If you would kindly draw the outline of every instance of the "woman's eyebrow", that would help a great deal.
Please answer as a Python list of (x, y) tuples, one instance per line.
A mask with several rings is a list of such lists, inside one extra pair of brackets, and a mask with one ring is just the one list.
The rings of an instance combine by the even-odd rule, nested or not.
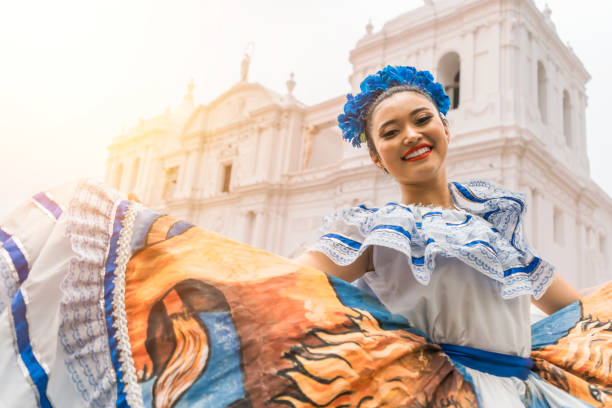
[(425, 106), (422, 106), (424, 107), (420, 107), (415, 109), (411, 112), (411, 115), (414, 115), (424, 110), (426, 110), (429, 108)]
[(392, 124), (396, 123), (397, 121), (396, 119), (393, 119), (389, 120), (380, 125), (379, 130), (380, 130), (386, 126)]

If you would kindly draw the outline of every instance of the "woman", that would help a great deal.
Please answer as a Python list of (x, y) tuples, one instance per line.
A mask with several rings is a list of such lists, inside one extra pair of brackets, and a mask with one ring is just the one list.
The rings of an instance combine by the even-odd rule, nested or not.
[[(349, 99), (339, 120), (345, 138), (357, 146), (364, 140), (367, 144), (372, 162), (395, 179), (401, 190), (401, 204), (392, 203), (375, 210), (360, 208), (346, 210), (328, 221), (325, 234), (313, 250), (300, 256), (298, 262), (318, 269), (372, 291), (391, 312), (403, 315), (411, 324), (444, 349), (454, 359), (457, 345), (527, 358), (531, 351), (531, 335), (529, 325), (529, 299), (549, 315), (580, 299), (579, 294), (544, 261), (538, 258), (523, 240), (518, 229), (508, 242), (505, 231), (491, 230), (491, 213), (481, 218), (484, 208), (474, 208), (490, 199), (513, 203), (516, 218), (524, 214), (524, 201), (517, 195), (480, 182), (471, 183), (482, 188), (478, 198), (474, 198), (470, 184), (449, 184), (444, 166), (451, 137), (445, 115), (449, 102), (440, 85), (434, 82), (430, 74), (407, 67), (387, 67), (362, 81), (360, 94)], [(484, 372), (471, 368), (478, 366), (479, 350), (460, 348), (471, 357), (462, 360), (475, 383), (483, 406), (523, 406), (526, 388), (514, 379), (521, 375), (503, 376), (502, 370), (491, 369)], [(471, 206), (461, 204), (471, 198)], [(351, 247), (360, 249), (347, 252)]]
[[(361, 94), (350, 98), (340, 126), (355, 145), (367, 140), (374, 163), (392, 175), (402, 185), (402, 204), (390, 204), (379, 209), (350, 208), (326, 219), (327, 232), (298, 263), (228, 239), (150, 209), (101, 184), (87, 180), (34, 196), (0, 224), (0, 340), (0, 400), (3, 406), (234, 407), (392, 407), (611, 406), (612, 289), (610, 285), (581, 300), (524, 241), (519, 224), (525, 208), (520, 196), (483, 182), (446, 184), (444, 164), (449, 134), (443, 115), (449, 101), (430, 75), (410, 68), (387, 68), (365, 80)], [(533, 295), (546, 312), (561, 309), (529, 330), (529, 298)]]

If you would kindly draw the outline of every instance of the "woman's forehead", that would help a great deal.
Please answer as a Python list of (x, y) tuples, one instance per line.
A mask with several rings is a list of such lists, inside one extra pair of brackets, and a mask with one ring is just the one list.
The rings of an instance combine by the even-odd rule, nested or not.
[(423, 107), (431, 109), (435, 109), (434, 105), (426, 96), (414, 91), (403, 91), (392, 95), (381, 101), (374, 111), (372, 117), (374, 122), (390, 115), (393, 115), (398, 113), (403, 114), (409, 113), (416, 109)]

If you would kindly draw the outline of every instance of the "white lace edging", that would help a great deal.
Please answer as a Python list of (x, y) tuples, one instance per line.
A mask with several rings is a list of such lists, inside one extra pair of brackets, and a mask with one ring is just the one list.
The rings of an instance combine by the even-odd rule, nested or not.
[[(416, 280), (422, 284), (427, 285), (435, 268), (435, 257), (440, 256), (456, 258), (500, 284), (500, 294), (504, 299), (526, 294), (539, 298), (551, 284), (554, 276), (554, 267), (534, 251), (525, 240), (522, 232), (521, 217), (525, 211), (522, 195), (504, 190), (487, 182), (475, 181), (460, 186), (475, 196), (475, 200), (465, 199), (454, 184), (450, 189), (454, 202), (460, 209), (449, 209), (391, 203), (378, 209), (368, 209), (360, 206), (342, 210), (324, 218), (321, 237), (311, 250), (322, 252), (335, 263), (341, 265), (351, 264), (370, 246), (383, 246), (396, 250), (409, 258), (412, 272)], [(488, 220), (482, 218), (485, 213)], [(439, 217), (435, 221), (430, 217)]]
[(113, 281), (114, 287), (112, 304), (113, 326), (116, 330), (116, 334), (118, 357), (121, 364), (120, 368), (122, 372), (125, 385), (126, 400), (131, 408), (136, 408), (144, 407), (141, 389), (138, 383), (132, 356), (127, 325), (127, 319), (125, 309), (125, 274), (127, 264), (131, 257), (130, 244), (133, 233), (134, 224), (137, 214), (143, 208), (138, 203), (132, 203), (127, 209), (122, 222), (122, 226), (118, 243), (115, 273)]

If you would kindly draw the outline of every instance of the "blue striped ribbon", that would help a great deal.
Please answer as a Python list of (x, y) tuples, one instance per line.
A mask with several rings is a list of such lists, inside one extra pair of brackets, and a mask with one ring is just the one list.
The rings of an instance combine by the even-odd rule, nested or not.
[(46, 393), (48, 381), (48, 376), (44, 369), (35, 356), (30, 341), (28, 323), (26, 313), (26, 306), (21, 289), (18, 289), (13, 299), (11, 308), (15, 331), (16, 341), (19, 354), (28, 372), (31, 379), (38, 392), (39, 401), (42, 408), (51, 408), (52, 406)]
[(50, 198), (45, 192), (40, 192), (33, 196), (33, 199), (50, 213), (57, 219), (61, 216), (62, 212), (60, 205)]

